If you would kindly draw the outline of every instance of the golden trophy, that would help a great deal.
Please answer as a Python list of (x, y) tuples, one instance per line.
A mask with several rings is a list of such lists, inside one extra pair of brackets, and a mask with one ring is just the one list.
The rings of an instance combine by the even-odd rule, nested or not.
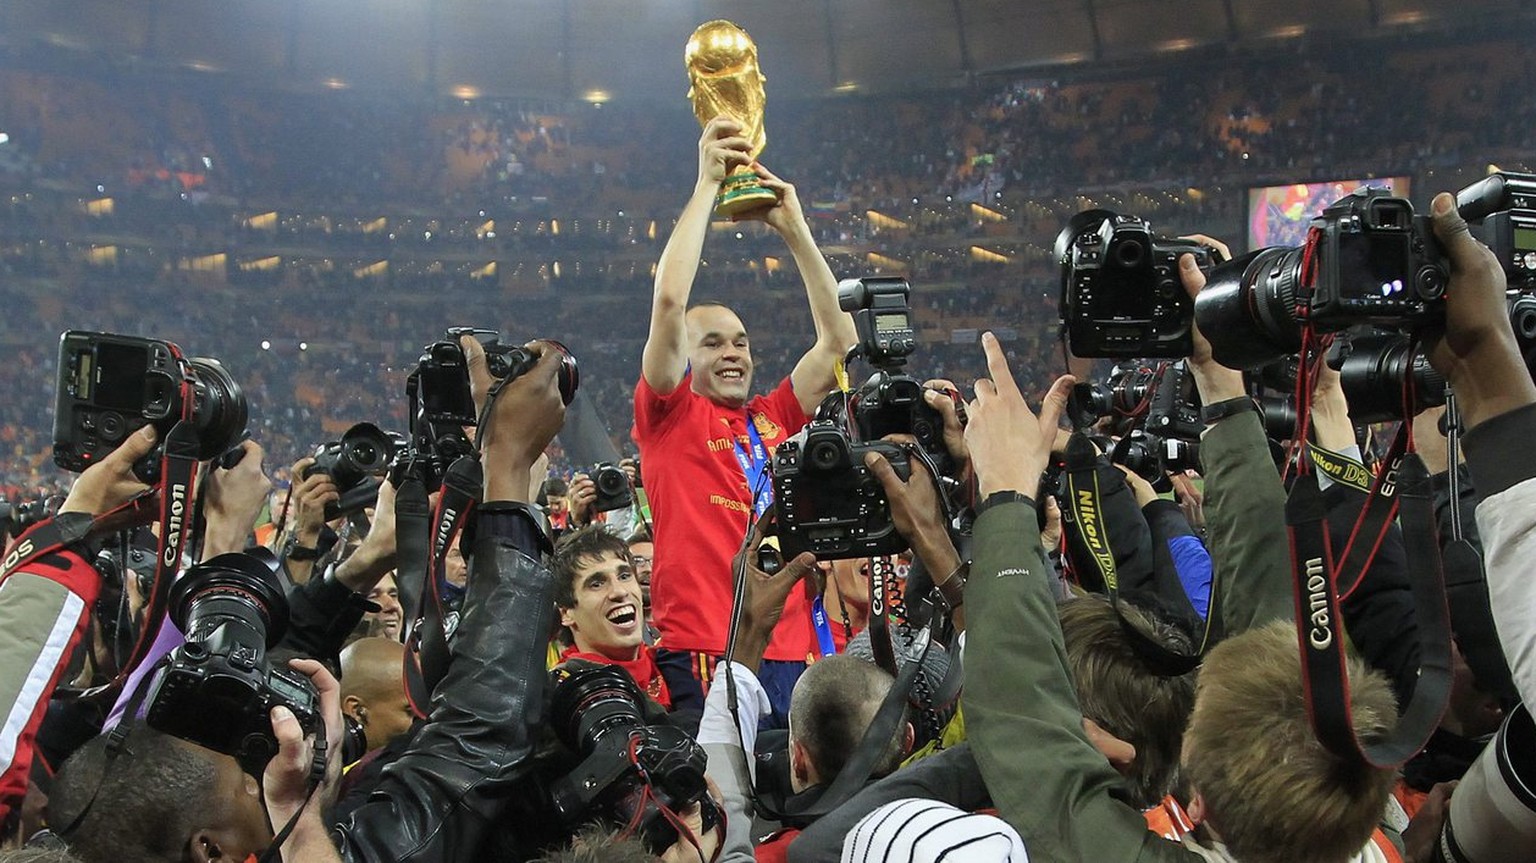
[[(689, 99), (701, 126), (721, 114), (731, 116), (745, 127), (742, 135), (751, 142), (750, 156), (755, 160), (765, 147), (764, 115), (765, 109), (764, 77), (760, 72), (755, 44), (744, 30), (729, 20), (713, 20), (699, 26), (688, 40), (685, 50), (685, 63), (690, 79)], [(731, 217), (776, 204), (778, 200), (776, 193), (760, 184), (758, 176), (749, 165), (740, 165), (730, 171), (717, 194), (715, 212), (722, 217)]]

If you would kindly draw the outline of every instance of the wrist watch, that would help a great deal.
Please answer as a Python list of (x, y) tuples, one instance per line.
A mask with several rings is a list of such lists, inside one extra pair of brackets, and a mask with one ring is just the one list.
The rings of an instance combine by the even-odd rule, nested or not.
[(996, 491), (989, 495), (975, 507), (975, 513), (978, 517), (988, 509), (1001, 504), (1019, 502), (1034, 506), (1034, 499), (1029, 496), (1014, 490)]
[(1258, 411), (1257, 406), (1253, 399), (1247, 395), (1243, 395), (1203, 406), (1201, 410), (1201, 418), (1204, 424), (1211, 425), (1223, 419), (1247, 411)]

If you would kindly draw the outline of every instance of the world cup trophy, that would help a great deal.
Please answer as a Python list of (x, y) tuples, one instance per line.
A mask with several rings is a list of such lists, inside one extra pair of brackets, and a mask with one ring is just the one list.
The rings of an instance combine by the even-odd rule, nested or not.
[[(685, 50), (685, 62), (691, 84), (688, 96), (701, 127), (723, 113), (744, 125), (743, 135), (751, 144), (750, 155), (754, 161), (765, 147), (764, 115), (765, 109), (764, 77), (759, 69), (756, 45), (745, 31), (728, 20), (713, 20), (699, 26), (688, 40)], [(762, 186), (750, 165), (739, 165), (727, 175), (716, 198), (715, 213), (722, 217), (731, 217), (776, 204), (778, 199), (774, 191)]]

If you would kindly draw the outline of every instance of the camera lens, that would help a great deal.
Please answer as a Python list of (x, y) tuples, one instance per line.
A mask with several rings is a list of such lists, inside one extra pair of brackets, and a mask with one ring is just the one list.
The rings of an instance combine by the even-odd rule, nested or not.
[(1263, 365), (1300, 350), (1301, 330), (1295, 314), (1296, 298), (1300, 281), (1302, 252), (1298, 248), (1269, 247), (1213, 267), (1208, 275), (1206, 287), (1197, 295), (1195, 302), (1196, 323), (1211, 345), (1214, 358), (1229, 369), (1248, 369)]
[(341, 438), (341, 458), (337, 461), (344, 461), (351, 470), (358, 474), (375, 474), (384, 471), (394, 458), (395, 448), (388, 435), (371, 423), (358, 423), (346, 431)]
[[(211, 654), (227, 653), (253, 668), (259, 666), (264, 652), (277, 644), (287, 626), (288, 603), (277, 573), (278, 561), (269, 549), (259, 547), (251, 551), (221, 554), (190, 569), (171, 587), (170, 606), (172, 619), (185, 634), (188, 645), (195, 643)], [(237, 645), (241, 650), (230, 652), (220, 648)]]
[(597, 470), (594, 481), (599, 493), (605, 496), (617, 496), (628, 490), (628, 478), (622, 469), (609, 465), (604, 465)]
[(555, 674), (564, 676), (555, 686), (550, 705), (550, 719), (557, 736), (566, 746), (575, 751), (588, 753), (594, 750), (603, 737), (615, 731), (628, 735), (643, 728), (644, 722), (640, 704), (643, 697), (627, 672), (616, 666), (604, 665), (593, 667), (584, 667), (568, 673), (561, 671)]
[(239, 445), (247, 427), (249, 416), (248, 403), (240, 386), (217, 360), (206, 358), (190, 358), (189, 364), (195, 390), (193, 418), (199, 433), (199, 460), (212, 460)]
[(1397, 334), (1367, 333), (1338, 339), (1327, 356), (1328, 365), (1340, 373), (1340, 385), (1348, 402), (1351, 419), (1360, 423), (1385, 422), (1410, 416), (1428, 407), (1444, 404), (1445, 379), (1431, 366), (1422, 352), (1411, 352), (1408, 340)]

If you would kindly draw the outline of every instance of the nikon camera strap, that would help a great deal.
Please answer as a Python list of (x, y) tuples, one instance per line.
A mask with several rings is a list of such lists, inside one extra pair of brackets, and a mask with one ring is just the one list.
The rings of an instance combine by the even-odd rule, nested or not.
[(1211, 623), (1215, 618), (1218, 583), (1213, 580), (1205, 630), (1195, 651), (1188, 654), (1171, 650), (1127, 619), (1120, 605), (1117, 570), (1113, 550), (1110, 545), (1102, 511), (1098, 472), (1098, 453), (1091, 441), (1082, 432), (1074, 432), (1066, 446), (1064, 479), (1072, 518), (1070, 522), (1064, 519), (1063, 529), (1075, 531), (1089, 553), (1084, 565), (1093, 567), (1102, 579), (1107, 597), (1136, 654), (1161, 676), (1177, 677), (1194, 670), (1199, 664), (1209, 638)]
[(1451, 685), (1449, 616), (1428, 477), (1421, 459), (1411, 451), (1401, 458), (1396, 481), (1410, 581), (1417, 616), (1420, 647), (1420, 669), (1412, 697), (1400, 714), (1395, 730), (1385, 738), (1362, 741), (1355, 732), (1351, 710), (1345, 639), (1340, 612), (1340, 567), (1335, 566), (1325, 521), (1326, 508), (1313, 473), (1303, 469), (1293, 485), (1286, 502), (1286, 518), (1291, 544), (1297, 631), (1309, 717), (1318, 741), (1337, 756), (1383, 768), (1398, 766), (1418, 752), (1440, 721)]

